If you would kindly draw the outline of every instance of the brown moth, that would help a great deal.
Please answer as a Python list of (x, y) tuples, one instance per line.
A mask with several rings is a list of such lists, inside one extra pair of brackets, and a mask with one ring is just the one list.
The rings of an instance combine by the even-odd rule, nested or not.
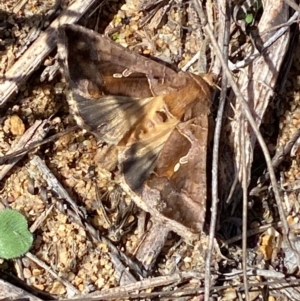
[[(99, 143), (103, 142), (110, 146), (108, 154), (115, 153), (120, 172), (120, 182), (123, 189), (129, 194), (139, 207), (148, 212), (155, 218), (180, 235), (186, 238), (190, 233), (201, 232), (204, 223), (206, 203), (206, 159), (208, 132), (208, 118), (211, 98), (210, 87), (202, 77), (184, 72), (176, 72), (162, 64), (142, 56), (115, 43), (108, 38), (90, 30), (77, 25), (64, 25), (59, 30), (58, 50), (66, 79), (69, 85), (68, 101), (79, 125), (95, 135)], [(106, 154), (102, 159), (105, 166), (112, 157)]]

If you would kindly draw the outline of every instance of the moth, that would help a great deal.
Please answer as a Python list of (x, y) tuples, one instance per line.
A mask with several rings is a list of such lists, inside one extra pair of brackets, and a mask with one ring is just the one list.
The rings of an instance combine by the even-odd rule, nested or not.
[(210, 85), (200, 76), (184, 72), (178, 72), (162, 64), (138, 54), (117, 44), (109, 39), (93, 31), (77, 25), (64, 25), (59, 29), (58, 42), (58, 53), (69, 88), (67, 98), (71, 109), (79, 126), (94, 134), (100, 146), (106, 145), (107, 153), (98, 160), (101, 164), (112, 167), (110, 158), (115, 158), (120, 176), (120, 185), (131, 197), (138, 206), (149, 213), (172, 230), (185, 238), (190, 233), (199, 233), (203, 227), (206, 205), (206, 171), (207, 147), (211, 93)]

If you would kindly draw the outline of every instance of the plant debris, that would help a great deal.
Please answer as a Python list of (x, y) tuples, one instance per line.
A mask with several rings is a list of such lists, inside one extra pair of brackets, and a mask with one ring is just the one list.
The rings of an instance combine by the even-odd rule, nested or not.
[[(113, 159), (105, 155), (107, 145), (98, 145), (96, 138), (90, 133), (78, 128), (66, 100), (68, 84), (59, 70), (56, 47), (57, 28), (66, 23), (78, 23), (106, 35), (119, 44), (149, 58), (165, 63), (176, 71), (181, 69), (200, 74), (212, 71), (219, 77), (221, 68), (208, 28), (212, 29), (224, 49), (222, 39), (226, 27), (221, 2), (206, 1), (202, 3), (207, 19), (205, 25), (194, 1), (171, 1), (107, 0), (100, 3), (93, 1), (10, 0), (0, 2), (0, 151), (1, 205), (21, 212), (27, 219), (34, 237), (32, 249), (19, 259), (8, 261), (1, 260), (1, 274), (19, 279), (19, 285), (8, 279), (0, 279), (0, 298), (17, 298), (24, 292), (30, 300), (65, 299), (69, 300), (85, 296), (105, 299), (158, 298), (194, 300), (205, 294), (204, 287), (209, 282), (208, 293), (218, 300), (242, 300), (248, 293), (248, 300), (257, 300), (262, 296), (288, 298), (300, 299), (297, 287), (291, 287), (291, 283), (297, 283), (299, 245), (297, 240), (287, 240), (284, 229), (287, 225), (293, 238), (299, 234), (299, 139), (297, 135), (300, 121), (299, 100), (299, 80), (300, 58), (296, 50), (292, 63), (283, 63), (283, 56), (299, 37), (298, 26), (285, 26), (279, 37), (263, 48), (280, 29), (270, 31), (268, 18), (273, 17), (279, 25), (297, 17), (294, 12), (289, 17), (287, 4), (282, 1), (265, 1), (254, 10), (234, 3), (235, 17), (231, 14), (229, 49), (229, 65), (256, 121), (271, 156), (279, 160), (273, 162), (280, 194), (279, 206), (261, 148), (246, 118), (239, 98), (228, 92), (228, 84), (224, 82), (223, 91), (214, 102), (211, 119), (218, 120), (216, 105), (228, 98), (222, 118), (223, 123), (220, 139), (218, 208), (211, 212), (211, 155), (208, 159), (208, 212), (203, 232), (188, 241), (154, 223), (149, 214), (133, 204), (130, 196), (120, 188), (115, 171), (109, 172)], [(143, 244), (160, 230), (162, 239), (153, 250), (143, 250)], [(245, 182), (248, 199), (243, 214), (242, 193), (243, 172), (247, 173)], [(210, 240), (208, 229), (212, 215), (216, 214), (215, 238)], [(107, 170), (98, 167), (98, 156), (100, 147), (106, 161)], [(247, 230), (242, 236), (246, 207), (247, 209)], [(242, 17), (251, 14), (251, 23)], [(283, 72), (285, 66), (291, 66), (287, 73)], [(278, 15), (272, 15), (279, 5)], [(247, 241), (247, 248), (242, 246), (242, 241)], [(11, 289), (14, 284), (23, 288)]]

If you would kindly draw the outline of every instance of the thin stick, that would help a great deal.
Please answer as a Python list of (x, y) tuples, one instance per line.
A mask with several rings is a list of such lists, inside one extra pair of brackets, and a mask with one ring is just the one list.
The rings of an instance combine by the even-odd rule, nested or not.
[(300, 13), (300, 8), (294, 1), (288, 0), (284, 0), (288, 5), (296, 11)]
[[(283, 227), (281, 222), (275, 222), (273, 223), (272, 223), (260, 226), (256, 228), (248, 230), (247, 233), (247, 237), (249, 237), (262, 233), (271, 227), (273, 227), (276, 229)], [(242, 239), (243, 238), (241, 234), (239, 234), (227, 240), (223, 241), (224, 245), (229, 245), (234, 243)]]
[[(221, 62), (222, 66), (224, 69), (229, 82), (237, 98), (240, 102), (243, 108), (244, 113), (250, 124), (256, 136), (261, 147), (266, 160), (267, 166), (270, 173), (270, 177), (272, 186), (277, 204), (280, 217), (283, 224), (284, 234), (287, 235), (289, 231), (289, 228), (287, 223), (282, 205), (280, 196), (277, 184), (276, 178), (272, 164), (271, 158), (267, 147), (265, 142), (258, 128), (247, 103), (240, 91), (225, 61), (222, 56), (222, 54), (216, 40), (213, 35), (212, 31), (207, 23), (203, 24), (206, 31), (210, 38), (217, 55)], [(204, 16), (204, 13), (199, 12)], [(194, 2), (198, 3), (196, 0)]]
[(71, 283), (58, 276), (59, 275), (55, 272), (46, 264), (41, 260), (34, 255), (29, 252), (25, 254), (25, 256), (38, 265), (44, 269), (49, 273), (56, 279), (66, 286), (67, 289), (69, 289), (69, 291), (68, 295), (72, 295), (72, 296), (81, 294), (81, 292), (74, 287)]
[[(212, 195), (211, 216), (209, 233), (208, 250), (206, 255), (205, 266), (205, 287), (210, 287), (211, 271), (210, 267), (211, 263), (213, 246), (214, 246), (214, 241), (218, 208), (218, 181), (219, 159), (219, 150), (223, 116), (225, 104), (227, 89), (227, 79), (223, 70), (222, 83), (222, 88), (220, 98), (220, 102), (217, 115), (214, 137), (213, 149), (212, 168)], [(225, 15), (220, 14), (220, 18), (225, 18), (225, 23), (224, 38), (220, 41), (224, 41), (223, 52), (224, 57), (227, 61), (228, 57), (228, 46), (229, 36), (230, 16), (228, 16), (229, 11), (230, 11), (226, 4), (226, 0), (222, 4), (220, 3), (219, 12), (224, 11)]]
[[(283, 233), (287, 241), (288, 245), (291, 246), (287, 236), (289, 232), (289, 228), (287, 222), (284, 212), (277, 184), (275, 173), (272, 164), (271, 158), (266, 144), (258, 128), (249, 108), (248, 104), (239, 89), (237, 84), (234, 79), (228, 67), (226, 62), (223, 57), (221, 51), (210, 26), (207, 22), (206, 17), (200, 5), (197, 0), (194, 0), (194, 4), (196, 8), (201, 20), (202, 20), (204, 29), (208, 35), (210, 39), (216, 53), (221, 63), (227, 77), (230, 85), (242, 107), (243, 111), (253, 130), (255, 134), (263, 152), (270, 175), (270, 178), (274, 193), (274, 195), (278, 209), (279, 215), (282, 222), (283, 228)], [(209, 299), (210, 288), (205, 287), (205, 300)]]
[(44, 211), (39, 215), (35, 221), (31, 226), (29, 229), (31, 233), (34, 233), (46, 219), (51, 212), (54, 206), (53, 203), (48, 209)]
[(250, 301), (249, 292), (248, 282), (247, 275), (247, 224), (248, 218), (247, 214), (248, 200), (248, 189), (247, 185), (248, 173), (249, 168), (246, 166), (247, 164), (246, 156), (245, 151), (246, 147), (245, 136), (246, 129), (245, 129), (247, 123), (246, 122), (244, 115), (241, 116), (242, 120), (242, 124), (243, 130), (240, 131), (241, 147), (242, 170), (242, 177), (243, 199), (243, 210), (242, 233), (242, 237), (243, 235), (242, 244), (242, 257), (243, 265), (242, 263), (243, 273), (243, 280), (244, 284), (246, 301)]
[(35, 139), (30, 140), (28, 143), (21, 148), (17, 149), (15, 147), (11, 150), (5, 155), (0, 157), (0, 165), (4, 164), (8, 161), (12, 160), (14, 162), (16, 159), (17, 161), (29, 152), (34, 150), (34, 148), (35, 148), (58, 139), (59, 138), (69, 133), (78, 129), (78, 126), (74, 126), (62, 132), (60, 132), (42, 140), (35, 141)]
[(229, 67), (230, 70), (233, 71), (244, 67), (250, 64), (254, 59), (258, 58), (261, 54), (265, 50), (269, 47), (286, 32), (289, 28), (296, 20), (299, 16), (299, 12), (295, 12), (292, 17), (287, 21), (289, 22), (284, 23), (269, 29), (268, 32), (272, 30), (274, 30), (280, 26), (281, 28), (277, 31), (264, 43), (260, 53), (256, 48), (254, 52), (254, 53), (249, 54), (245, 59), (234, 64), (229, 61), (228, 63)]
[(175, 273), (171, 275), (161, 276), (154, 278), (147, 279), (130, 284), (121, 287), (117, 287), (101, 291), (102, 292), (95, 292), (82, 297), (78, 299), (66, 299), (63, 301), (93, 301), (91, 300), (123, 299), (128, 298), (134, 292), (157, 287), (166, 286), (172, 284), (181, 282), (185, 280), (191, 279), (200, 277), (200, 275), (194, 272), (184, 272), (180, 273)]
[(47, 183), (60, 197), (61, 198), (66, 200), (70, 205), (78, 216), (83, 216), (83, 214), (79, 209), (75, 201), (73, 200), (65, 189), (57, 179), (39, 156), (34, 156), (31, 161), (31, 162), (41, 173), (45, 179)]
[[(38, 143), (44, 138), (48, 131), (48, 129), (46, 126), (48, 122), (48, 120), (41, 121), (39, 120), (40, 121), (35, 121), (35, 122), (24, 134), (17, 143), (17, 144), (12, 147), (7, 153), (7, 156), (11, 155), (16, 152), (21, 151), (25, 148), (30, 144), (33, 143)], [(0, 180), (2, 180), (5, 176), (13, 167), (20, 159), (22, 159), (25, 154), (19, 156), (14, 158), (13, 162), (9, 162), (0, 166)], [(1, 156), (0, 159), (2, 158)]]

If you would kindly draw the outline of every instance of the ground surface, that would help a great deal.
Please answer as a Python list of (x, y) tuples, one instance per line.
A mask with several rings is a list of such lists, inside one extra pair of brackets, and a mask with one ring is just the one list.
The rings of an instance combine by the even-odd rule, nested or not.
[[(130, 201), (113, 181), (99, 175), (94, 159), (97, 151), (97, 143), (94, 136), (78, 129), (42, 146), (19, 161), (2, 179), (0, 199), (3, 207), (10, 207), (24, 213), (34, 234), (34, 242), (29, 255), (12, 261), (2, 261), (2, 270), (9, 275), (15, 275), (30, 286), (57, 298), (71, 298), (80, 293), (85, 294), (122, 285), (122, 277), (116, 273), (116, 264), (112, 259), (112, 249), (105, 243), (92, 237), (83, 220), (96, 229), (105, 237), (111, 237), (110, 228), (115, 224), (119, 211), (129, 206)], [(105, 32), (122, 45), (145, 55), (151, 55), (181, 68), (187, 64), (198, 51), (204, 55), (188, 70), (200, 73), (207, 72), (212, 62), (211, 47), (200, 29), (200, 22), (188, 3), (177, 2), (161, 6), (168, 11), (159, 10), (152, 18), (144, 19), (151, 14), (137, 11), (138, 1), (129, 0), (121, 4), (117, 1), (108, 1), (94, 11), (95, 7), (82, 17), (81, 23), (100, 32)], [(66, 130), (76, 125), (65, 98), (67, 84), (63, 76), (58, 72), (53, 80), (41, 82), (40, 76), (44, 69), (54, 62), (55, 49), (27, 81), (13, 101), (0, 111), (0, 154), (4, 156), (36, 121), (48, 119), (51, 126), (47, 137)], [(11, 1), (0, 2), (0, 72), (1, 78), (26, 49), (32, 35), (39, 29), (44, 30), (56, 16), (48, 10), (56, 4), (48, 0)], [(275, 97), (270, 105), (272, 114), (267, 114), (262, 127), (271, 153), (289, 141), (298, 128), (300, 122), (299, 95), (299, 58), (295, 57), (283, 92)], [(213, 253), (211, 271), (214, 279), (219, 278), (216, 285), (229, 285), (240, 284), (242, 278), (241, 269), (242, 256), (240, 239), (227, 245), (230, 239), (234, 240), (241, 232), (241, 206), (238, 204), (220, 211), (216, 249)], [(187, 281), (179, 285), (182, 290), (203, 286), (205, 253), (207, 246), (206, 233), (191, 244), (170, 233), (166, 244), (148, 276), (167, 276), (177, 272), (196, 272), (200, 279)], [(291, 159), (288, 154), (283, 168), (283, 187), (291, 188), (284, 195), (289, 224), (297, 225), (299, 210), (297, 188), (290, 187), (299, 181), (299, 168), (298, 149)], [(271, 223), (279, 221), (272, 196), (259, 194), (251, 199), (249, 228), (271, 229)], [(268, 243), (276, 236), (273, 231), (262, 234), (262, 229), (249, 239), (248, 265), (263, 270), (273, 257), (274, 242)], [(133, 259), (142, 237), (138, 224), (134, 224), (130, 231), (112, 243), (126, 255)], [(69, 194), (76, 206), (62, 198), (50, 184), (54, 185), (40, 168), (40, 164), (35, 155), (41, 159)], [(105, 220), (97, 198), (97, 189), (107, 207), (113, 208), (108, 214), (111, 225)], [(236, 300), (238, 293), (234, 289), (220, 293), (218, 297), (223, 300)], [(141, 210), (133, 208), (126, 224), (136, 221)], [(254, 156), (254, 168), (260, 168), (263, 160), (260, 151), (258, 156)], [(233, 279), (219, 276), (235, 269), (238, 276)], [(87, 215), (81, 221), (76, 220), (76, 208)], [(115, 199), (121, 199), (122, 206), (114, 208)], [(251, 295), (252, 301), (261, 294), (261, 290)], [(272, 261), (274, 272), (281, 263)], [(264, 279), (253, 276), (250, 280), (257, 282)], [(286, 273), (288, 266), (281, 266), (280, 271)], [(257, 177), (261, 175), (261, 171), (253, 174)], [(276, 223), (275, 228), (281, 230)], [(47, 266), (42, 267), (41, 262)]]

